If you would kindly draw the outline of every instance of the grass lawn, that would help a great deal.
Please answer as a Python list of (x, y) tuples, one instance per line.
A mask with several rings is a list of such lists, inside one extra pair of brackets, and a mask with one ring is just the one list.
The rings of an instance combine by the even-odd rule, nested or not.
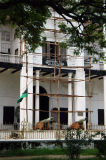
[[(12, 156), (31, 156), (38, 155), (36, 156), (41, 155), (66, 155), (67, 151), (67, 150), (63, 148), (64, 149), (60, 148), (48, 149), (44, 148), (40, 149), (36, 148), (38, 149), (27, 149), (23, 150), (21, 149), (15, 150), (11, 150), (5, 151), (0, 153), (1, 156), (9, 156), (7, 157)], [(81, 155), (96, 155), (98, 153), (97, 149), (86, 149), (81, 151)]]
[(97, 155), (98, 154), (98, 150), (95, 148), (93, 149), (84, 149), (81, 151), (81, 155)]
[[(75, 159), (78, 160), (100, 160), (102, 159), (94, 158), (88, 158), (84, 159)], [(42, 160), (42, 158), (36, 158), (38, 159), (34, 158), (32, 159), (27, 159), (30, 160)], [(57, 160), (55, 159), (51, 159), (43, 158), (43, 160)], [(56, 159), (59, 160), (70, 160), (68, 159)]]
[(32, 156), (37, 155), (35, 156), (44, 155), (62, 155), (66, 154), (66, 149), (56, 148), (52, 149), (48, 149), (44, 148), (42, 149), (29, 149), (21, 150), (23, 149), (14, 150), (10, 150), (2, 152), (0, 155), (5, 156)]

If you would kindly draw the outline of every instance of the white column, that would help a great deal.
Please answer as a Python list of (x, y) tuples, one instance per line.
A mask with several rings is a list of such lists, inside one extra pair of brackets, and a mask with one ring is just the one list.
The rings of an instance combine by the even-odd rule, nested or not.
[(104, 124), (106, 128), (106, 76), (104, 76)]
[[(79, 111), (79, 112), (75, 112), (75, 121), (78, 121), (85, 118), (85, 113), (86, 109), (85, 106), (85, 97), (79, 97), (81, 96), (85, 96), (85, 74), (84, 70), (79, 68), (79, 69), (76, 70), (75, 79), (75, 81), (78, 81), (76, 82), (74, 82), (74, 95), (76, 95), (76, 97), (74, 99), (75, 111)], [(83, 112), (80, 112), (81, 110)]]
[[(104, 79), (104, 120), (105, 130), (106, 128), (106, 77), (105, 75), (103, 81)], [(103, 30), (105, 38), (106, 41), (106, 28), (104, 24)], [(104, 61), (104, 70), (106, 70), (106, 61)], [(103, 49), (103, 50), (105, 54), (105, 58), (106, 56), (106, 47), (104, 48)]]
[[(106, 128), (106, 77), (105, 75), (103, 81), (104, 79), (104, 120), (105, 130)], [(106, 70), (106, 62), (104, 62), (104, 70)], [(105, 56), (106, 54), (106, 48), (104, 48)], [(106, 34), (106, 33), (105, 32), (105, 34)]]
[(1, 31), (0, 33), (0, 53), (1, 51)]
[[(69, 73), (68, 76), (68, 82), (69, 80), (68, 85), (68, 95), (72, 95), (72, 81), (71, 83), (72, 79), (72, 73)], [(68, 111), (72, 111), (72, 97), (68, 97)], [(72, 123), (72, 112), (68, 112), (68, 125), (69, 127)]]
[[(40, 71), (38, 70), (36, 70), (36, 92), (35, 90), (36, 95), (35, 98), (36, 96), (35, 105), (35, 110), (36, 108), (35, 113), (35, 125), (38, 121), (39, 123), (39, 75)], [(38, 94), (38, 95), (37, 96), (37, 94)], [(38, 111), (37, 112), (37, 110), (38, 110)]]
[[(22, 125), (25, 120), (26, 122), (26, 109), (25, 111), (26, 107), (26, 98), (22, 98), (24, 99), (20, 102), (20, 130), (22, 127)], [(26, 89), (26, 77), (23, 76), (26, 76), (26, 68), (27, 67), (23, 66), (20, 74), (20, 97), (22, 94)]]
[[(20, 73), (20, 97), (24, 91), (25, 91), (27, 86), (26, 85), (26, 75), (27, 77), (26, 70), (26, 62), (25, 64), (26, 60), (26, 54), (23, 55), (22, 63), (23, 61), (23, 65), (22, 69)], [(23, 126), (22, 126), (24, 122), (25, 120), (26, 122), (26, 98), (22, 98), (24, 99), (20, 102), (20, 130), (21, 130)], [(25, 45), (23, 41), (22, 46), (22, 51), (24, 54), (25, 49)]]
[(27, 86), (28, 90), (28, 119), (29, 129), (32, 129), (33, 125), (33, 54), (29, 53), (28, 56), (28, 82)]

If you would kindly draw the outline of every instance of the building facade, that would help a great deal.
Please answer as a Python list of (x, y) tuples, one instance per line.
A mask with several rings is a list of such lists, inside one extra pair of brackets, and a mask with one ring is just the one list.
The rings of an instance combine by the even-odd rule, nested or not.
[[(64, 35), (59, 31), (58, 24), (59, 22), (64, 21), (58, 14), (53, 12), (53, 17), (47, 21), (46, 26), (45, 24), (46, 29), (44, 33), (42, 34), (46, 36), (46, 43), (42, 48), (41, 46), (36, 49), (34, 53), (26, 53), (25, 42), (21, 40), (15, 38), (14, 33), (16, 32), (9, 26), (0, 26), (0, 89), (0, 122), (1, 126), (7, 126), (11, 129), (14, 129), (14, 124), (19, 124), (18, 129), (22, 129), (22, 124), (27, 123), (30, 130), (40, 121), (46, 119), (50, 117), (54, 117), (55, 123), (54, 129), (61, 128), (59, 129), (64, 129), (71, 125), (73, 122), (81, 120), (87, 118), (84, 122), (85, 128), (89, 127), (95, 129), (96, 127), (103, 128), (104, 125), (106, 125), (105, 115), (106, 111), (105, 93), (106, 87), (105, 77), (106, 73), (105, 68), (105, 62), (99, 62), (94, 64), (91, 58), (91, 64), (89, 57), (82, 50), (79, 56), (75, 56), (73, 52), (74, 52), (75, 47), (71, 47), (67, 49), (60, 47), (60, 43), (64, 40)], [(25, 91), (27, 89), (28, 96), (24, 98), (21, 102), (17, 104), (17, 100)]]

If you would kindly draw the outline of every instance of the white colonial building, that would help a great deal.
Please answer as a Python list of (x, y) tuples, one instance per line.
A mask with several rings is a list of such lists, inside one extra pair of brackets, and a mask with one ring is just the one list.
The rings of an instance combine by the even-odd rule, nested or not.
[[(23, 123), (28, 122), (29, 126), (29, 129), (33, 129), (33, 126), (38, 122), (42, 120), (50, 117), (54, 117), (55, 121), (55, 130), (57, 127), (57, 123), (61, 122), (60, 123), (60, 127), (63, 129), (72, 124), (73, 122), (78, 121), (87, 117), (88, 119), (84, 125), (88, 124), (94, 129), (102, 129), (105, 124), (106, 126), (106, 96), (105, 98), (106, 90), (106, 79), (105, 77), (106, 73), (105, 69), (106, 67), (104, 62), (100, 62), (93, 64), (91, 58), (91, 66), (89, 63), (90, 61), (88, 56), (82, 51), (79, 56), (75, 56), (73, 52), (75, 48), (73, 47), (67, 48), (69, 49), (60, 48), (59, 45), (64, 39), (64, 35), (60, 32), (59, 33), (58, 22), (63, 21), (61, 17), (55, 13), (55, 15), (51, 19), (47, 20), (46, 29), (44, 33), (43, 33), (47, 38), (45, 46), (36, 49), (35, 53), (26, 53), (25, 47), (25, 43), (20, 40), (15, 38), (14, 34), (14, 30), (9, 26), (0, 26), (0, 119), (1, 129), (6, 126), (10, 129), (14, 129), (14, 124), (20, 124), (20, 130)], [(27, 88), (28, 97), (23, 98), (21, 102), (17, 104), (18, 99)]]

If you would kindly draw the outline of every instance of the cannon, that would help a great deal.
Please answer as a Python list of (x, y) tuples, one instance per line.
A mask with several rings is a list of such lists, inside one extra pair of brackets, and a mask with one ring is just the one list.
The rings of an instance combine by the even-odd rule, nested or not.
[(80, 129), (84, 130), (84, 124), (83, 123), (86, 119), (87, 118), (83, 119), (82, 119), (73, 123), (69, 128), (70, 129), (76, 129), (76, 130)]
[(37, 129), (42, 130), (48, 130), (53, 129), (52, 125), (54, 121), (54, 118), (52, 117), (45, 119), (39, 122), (35, 125), (33, 129), (35, 130), (39, 130)]

